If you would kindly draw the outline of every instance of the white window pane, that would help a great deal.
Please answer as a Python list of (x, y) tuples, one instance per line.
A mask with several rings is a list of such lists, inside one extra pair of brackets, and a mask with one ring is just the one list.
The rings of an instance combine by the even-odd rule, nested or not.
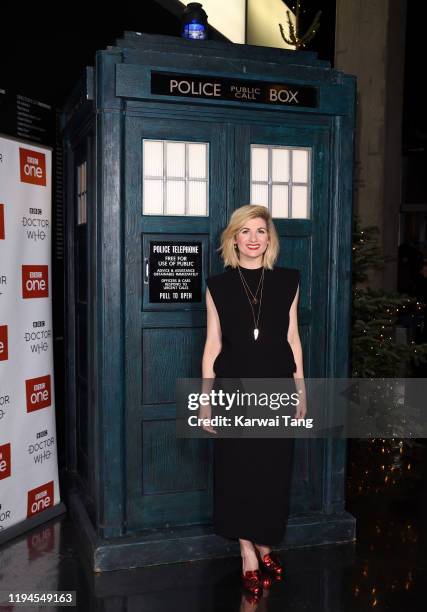
[(268, 207), (268, 185), (252, 183), (251, 188), (251, 204), (263, 205)]
[(86, 168), (86, 162), (83, 162), (82, 167), (82, 191), (86, 191), (87, 187)]
[(144, 179), (143, 208), (143, 214), (163, 214), (163, 180), (154, 180)]
[(167, 177), (185, 177), (185, 143), (167, 142), (166, 145), (166, 171)]
[(189, 178), (207, 178), (206, 173), (207, 166), (206, 162), (207, 154), (207, 144), (192, 143), (188, 143), (188, 174)]
[(168, 180), (166, 184), (166, 214), (179, 215), (185, 215), (185, 181), (178, 181)]
[(286, 218), (289, 216), (288, 207), (288, 185), (272, 185), (272, 208), (271, 212), (273, 217), (278, 218)]
[(207, 216), (207, 182), (203, 181), (188, 181), (188, 215), (203, 216)]
[(292, 218), (308, 218), (308, 186), (293, 186), (292, 191)]
[(308, 170), (309, 156), (307, 150), (293, 150), (293, 182), (308, 182)]
[(143, 160), (144, 176), (159, 177), (163, 176), (163, 141), (157, 141), (143, 140)]
[(282, 148), (272, 148), (272, 181), (289, 182), (289, 150)]
[(251, 181), (268, 181), (268, 147), (259, 147), (251, 146)]

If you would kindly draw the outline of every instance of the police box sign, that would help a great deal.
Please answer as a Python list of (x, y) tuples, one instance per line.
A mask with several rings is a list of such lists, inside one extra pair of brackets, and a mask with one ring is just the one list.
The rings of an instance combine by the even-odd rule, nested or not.
[(151, 72), (151, 93), (158, 95), (198, 98), (217, 100), (230, 100), (243, 103), (256, 103), (303, 107), (318, 107), (318, 92), (316, 87), (304, 86), (298, 84), (265, 82), (218, 77), (188, 75), (158, 72)]
[(172, 303), (201, 302), (201, 276), (202, 246), (201, 242), (188, 242), (150, 241), (149, 266), (149, 301), (153, 303)]

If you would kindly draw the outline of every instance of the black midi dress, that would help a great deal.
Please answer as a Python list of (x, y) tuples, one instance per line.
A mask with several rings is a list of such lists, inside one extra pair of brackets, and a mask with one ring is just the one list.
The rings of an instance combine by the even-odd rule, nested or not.
[[(290, 490), (294, 453), (294, 438), (224, 438), (214, 438), (214, 488), (213, 529), (216, 534), (233, 539), (248, 539), (255, 543), (273, 546), (281, 543), (284, 537), (289, 513)], [(276, 266), (273, 270), (265, 269), (261, 310), (258, 324), (259, 335), (256, 341), (253, 334), (254, 324), (252, 311), (237, 268), (227, 268), (225, 272), (208, 278), (207, 283), (218, 313), (222, 335), (222, 348), (213, 365), (215, 376), (219, 378), (287, 378), (291, 380), (296, 369), (293, 353), (287, 339), (289, 323), (289, 311), (299, 284), (300, 274), (298, 270)], [(254, 269), (239, 267), (254, 295), (262, 272), (262, 267)], [(258, 314), (258, 305), (254, 305), (255, 318)]]

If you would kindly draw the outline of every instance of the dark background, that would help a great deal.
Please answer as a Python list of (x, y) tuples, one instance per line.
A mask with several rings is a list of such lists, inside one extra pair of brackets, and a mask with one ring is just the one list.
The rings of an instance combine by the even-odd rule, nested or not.
[[(121, 2), (119, 8), (105, 10), (106, 4), (97, 2), (73, 2), (71, 11), (61, 14), (43, 4), (38, 5), (36, 13), (27, 18), (17, 15), (0, 21), (0, 88), (10, 88), (30, 97), (61, 107), (85, 66), (93, 64), (96, 51), (114, 44), (125, 30), (180, 36), (180, 20), (162, 7), (154, 0), (145, 0), (139, 3)], [(321, 27), (309, 48), (318, 52), (321, 59), (327, 59), (333, 63), (335, 20), (335, 2), (317, 2), (305, 0), (301, 31), (307, 29), (318, 8), (322, 8)], [(12, 28), (13, 24), (19, 24), (19, 30)]]
[[(95, 52), (112, 44), (127, 30), (178, 36), (180, 32), (180, 20), (162, 7), (154, 0), (137, 3), (126, 1), (120, 3), (120, 10), (99, 2), (73, 2), (64, 12), (46, 3), (37, 4), (37, 10), (28, 12), (19, 5), (11, 9), (6, 17), (3, 13), (0, 25), (0, 88), (10, 89), (60, 107), (86, 65), (93, 65)], [(423, 85), (423, 39), (425, 31), (426, 3), (407, 2), (407, 13), (403, 131), (404, 150), (425, 147), (427, 132), (425, 102), (421, 92)], [(303, 0), (303, 8), (301, 30), (306, 31), (317, 11), (322, 10), (320, 29), (308, 48), (317, 52), (319, 58), (329, 60), (333, 66), (335, 34), (335, 1), (321, 0)]]

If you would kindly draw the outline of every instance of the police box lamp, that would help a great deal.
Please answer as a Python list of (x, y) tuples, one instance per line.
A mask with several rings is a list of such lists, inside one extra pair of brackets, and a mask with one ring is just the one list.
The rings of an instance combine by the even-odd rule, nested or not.
[(201, 3), (192, 2), (187, 5), (183, 12), (182, 19), (182, 32), (181, 36), (188, 39), (201, 40), (207, 39), (208, 24), (207, 19), (207, 15), (203, 8)]

